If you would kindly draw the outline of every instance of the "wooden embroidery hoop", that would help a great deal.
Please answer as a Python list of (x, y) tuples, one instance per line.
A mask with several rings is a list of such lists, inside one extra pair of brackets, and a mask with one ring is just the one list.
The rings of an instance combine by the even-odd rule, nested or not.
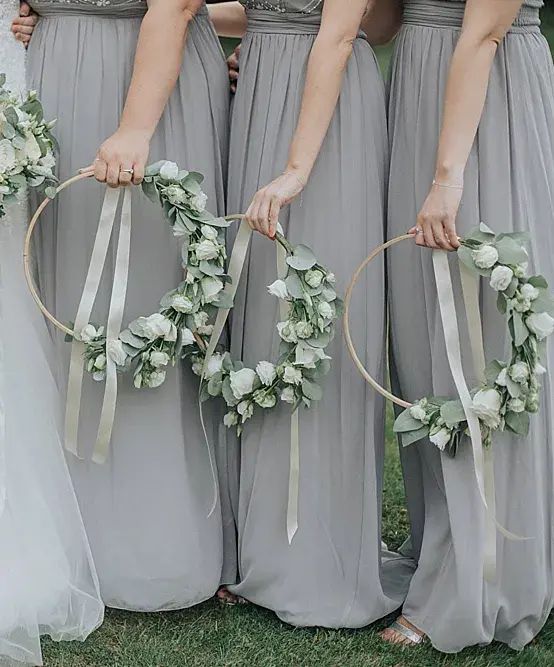
[(378, 383), (369, 373), (360, 359), (353, 342), (350, 330), (350, 308), (353, 291), (366, 267), (379, 256), (389, 248), (397, 244), (407, 240), (413, 241), (413, 235), (409, 234), (405, 234), (380, 245), (371, 252), (355, 271), (345, 295), (343, 320), (344, 334), (348, 350), (357, 368), (366, 381), (380, 394), (388, 400), (401, 407), (408, 408), (414, 405), (394, 395)]

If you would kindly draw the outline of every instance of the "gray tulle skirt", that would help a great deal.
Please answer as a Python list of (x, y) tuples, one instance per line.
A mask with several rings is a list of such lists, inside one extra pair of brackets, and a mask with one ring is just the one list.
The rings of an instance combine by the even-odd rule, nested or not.
[[(519, 650), (541, 630), (553, 605), (554, 539), (554, 454), (552, 373), (554, 352), (550, 342), (540, 415), (533, 416), (530, 436), (523, 440), (505, 434), (494, 436), (494, 449), (498, 521), (514, 533), (534, 539), (516, 543), (497, 536), (498, 576), (496, 585), (483, 583), (483, 508), (475, 482), (469, 443), (453, 461), (426, 441), (402, 451), (412, 530), (412, 546), (419, 563), (403, 610), (408, 619), (423, 630), (439, 650), (453, 653), (471, 645), (502, 641)], [(486, 106), (466, 172), (466, 184), (457, 230), (462, 235), (483, 220), (496, 231), (529, 231), (532, 237), (530, 251), (534, 272), (542, 272), (554, 286), (554, 70), (548, 46), (538, 27), (538, 11), (526, 8), (500, 47), (493, 67)], [(432, 183), (448, 66), (459, 34), (464, 6), (455, 3), (420, 0), (409, 3), (394, 55), (389, 108), (391, 153), (388, 237), (399, 235), (411, 227)], [(408, 243), (392, 250), (389, 262), (392, 368), (395, 391), (409, 400), (429, 395), (456, 395), (446, 357), (430, 252)], [(485, 286), (481, 298), (487, 359), (506, 357), (506, 320), (496, 311), (495, 294)]]
[[(81, 431), (84, 460), (68, 459), (99, 575), (104, 602), (111, 606), (146, 611), (187, 607), (212, 596), (219, 585), (223, 564), (222, 522), (220, 508), (209, 517), (213, 485), (207, 450), (198, 415), (198, 383), (187, 367), (171, 369), (164, 387), (143, 393), (132, 388), (132, 378), (122, 377), (110, 458), (104, 466), (89, 461), (97, 427), (103, 388), (85, 377)], [(64, 180), (92, 161), (101, 142), (116, 130), (129, 83), (141, 17), (98, 16), (59, 4), (40, 19), (29, 50), (28, 69), (30, 87), (39, 91), (48, 118), (57, 118), (56, 134), (60, 144), (59, 175)], [(223, 53), (205, 13), (191, 24), (180, 80), (152, 142), (150, 161), (166, 158), (204, 174), (209, 210), (223, 213), (228, 131), (228, 83)], [(62, 194), (42, 222), (37, 244), (41, 288), (49, 308), (63, 321), (73, 320), (83, 287), (103, 197), (103, 187), (87, 181)], [(160, 298), (183, 279), (179, 248), (160, 212), (138, 190), (133, 195), (133, 227), (130, 280), (124, 322), (157, 311)], [(102, 324), (107, 316), (115, 256), (112, 248), (93, 319)], [(60, 385), (65, 389), (70, 347), (57, 335)], [(212, 447), (223, 448), (219, 439), (220, 412), (205, 410)]]
[[(405, 559), (381, 560), (380, 507), (384, 445), (383, 403), (368, 388), (350, 360), (340, 326), (330, 349), (332, 369), (324, 384), (324, 399), (309, 410), (300, 410), (300, 462), (299, 531), (289, 546), (286, 526), (290, 446), (290, 407), (284, 404), (246, 424), (241, 443), (240, 493), (238, 507), (240, 583), (232, 591), (276, 612), (284, 621), (301, 626), (361, 627), (401, 606), (411, 564)], [(290, 241), (310, 245), (320, 261), (336, 273), (339, 292), (343, 292), (355, 267), (371, 248), (382, 242), (386, 191), (387, 151), (384, 89), (375, 57), (368, 44), (359, 38), (347, 69), (340, 101), (310, 181), (302, 196), (282, 212), (281, 222)], [(232, 116), (228, 210), (245, 211), (257, 189), (282, 173), (299, 114), (306, 64), (319, 27), (320, 16), (279, 15), (274, 12), (249, 11), (249, 29), (241, 50), (241, 74)], [(275, 329), (279, 304), (265, 288), (276, 279), (274, 243), (259, 235), (255, 235), (233, 314), (232, 353), (250, 366), (262, 359), (277, 359), (278, 337)], [(351, 323), (360, 355), (377, 377), (383, 373), (384, 343), (383, 266), (376, 266), (356, 292)]]

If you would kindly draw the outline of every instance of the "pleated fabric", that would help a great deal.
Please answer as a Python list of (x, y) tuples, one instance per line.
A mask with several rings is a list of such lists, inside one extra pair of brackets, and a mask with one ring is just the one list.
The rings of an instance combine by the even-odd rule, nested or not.
[[(166, 610), (191, 606), (214, 595), (224, 568), (221, 506), (209, 517), (213, 491), (209, 457), (198, 415), (198, 383), (187, 367), (171, 368), (164, 386), (156, 390), (138, 391), (132, 387), (132, 377), (122, 376), (110, 458), (104, 466), (90, 462), (99, 417), (103, 387), (85, 377), (81, 431), (83, 461), (70, 456), (69, 463), (99, 573), (103, 598), (109, 606), (142, 611)], [(40, 93), (48, 118), (57, 118), (56, 134), (60, 143), (59, 176), (64, 180), (92, 161), (101, 142), (116, 130), (130, 80), (137, 39), (146, 2), (125, 0), (104, 3), (75, 1), (62, 3), (37, 0), (31, 4), (41, 16), (29, 50), (29, 85)], [(183, 168), (199, 170), (206, 176), (204, 187), (212, 213), (223, 213), (228, 131), (228, 83), (223, 54), (205, 8), (190, 26), (181, 76), (152, 142), (150, 160), (167, 159), (176, 161)], [(104, 192), (99, 183), (80, 183), (59, 197), (41, 223), (37, 243), (41, 290), (48, 306), (63, 322), (74, 319), (86, 276)], [(133, 195), (133, 220), (130, 279), (124, 322), (158, 311), (160, 297), (182, 280), (180, 250), (159, 210), (137, 190)], [(96, 323), (106, 322), (115, 260), (115, 248), (111, 249), (93, 318)], [(223, 457), (219, 408), (205, 407), (211, 446)], [(65, 393), (70, 348), (56, 333), (60, 385)], [(232, 579), (236, 564), (231, 561)]]
[[(333, 368), (324, 382), (324, 399), (308, 411), (300, 409), (300, 459), (299, 530), (289, 546), (286, 525), (289, 472), (291, 409), (284, 403), (247, 423), (240, 442), (241, 460), (238, 515), (240, 584), (231, 590), (255, 603), (275, 611), (281, 620), (298, 626), (361, 627), (400, 606), (411, 566), (406, 559), (381, 558), (380, 513), (384, 443), (383, 403), (366, 386), (349, 357), (339, 324), (336, 337), (329, 349)], [(280, 221), (291, 243), (305, 243), (313, 249), (319, 261), (336, 273), (339, 294), (344, 292), (354, 268), (383, 237), (387, 155), (384, 89), (375, 57), (366, 41), (358, 38), (346, 72), (340, 100), (310, 181), (302, 195), (283, 211)], [(256, 191), (282, 173), (299, 114), (307, 61), (321, 22), (320, 10), (310, 15), (279, 11), (281, 4), (273, 10), (248, 9), (249, 28), (241, 50), (241, 74), (232, 113), (228, 209), (235, 212), (245, 210)], [(279, 305), (265, 287), (276, 279), (274, 243), (255, 234), (233, 313), (231, 340), (233, 356), (251, 367), (263, 359), (277, 359), (279, 340), (275, 329)], [(356, 291), (352, 312), (352, 328), (361, 358), (377, 378), (383, 375), (384, 326), (383, 265), (376, 264)]]
[[(426, 441), (401, 451), (412, 527), (412, 547), (418, 564), (404, 608), (405, 616), (428, 635), (436, 648), (447, 653), (497, 640), (519, 650), (531, 641), (543, 626), (553, 605), (554, 537), (553, 532), (554, 486), (552, 369), (554, 352), (550, 341), (546, 361), (550, 371), (544, 378), (541, 414), (532, 417), (530, 435), (524, 440), (505, 434), (494, 434), (494, 447), (498, 521), (516, 534), (533, 538), (522, 542), (508, 541), (498, 534), (498, 573), (495, 585), (483, 582), (483, 507), (476, 486), (469, 442), (464, 446), (455, 460), (449, 459)], [(492, 71), (485, 110), (466, 171), (464, 196), (457, 224), (461, 237), (482, 220), (497, 232), (526, 231), (531, 233), (531, 271), (543, 273), (554, 286), (553, 248), (554, 200), (554, 70), (548, 44), (539, 31), (538, 9), (526, 5), (499, 49)], [(429, 190), (433, 177), (448, 69), (460, 30), (465, 5), (447, 0), (409, 0), (394, 55), (389, 106), (391, 161), (388, 237), (398, 236), (412, 226)], [(433, 274), (431, 252), (407, 243), (391, 251), (388, 267), (393, 382), (396, 393), (410, 400), (430, 394), (456, 396), (447, 360)], [(484, 284), (481, 296), (486, 357), (504, 359), (508, 354), (507, 323), (497, 311), (494, 291)], [(459, 313), (468, 381), (475, 386), (463, 314)], [(452, 259), (452, 271), (456, 273), (456, 260)]]

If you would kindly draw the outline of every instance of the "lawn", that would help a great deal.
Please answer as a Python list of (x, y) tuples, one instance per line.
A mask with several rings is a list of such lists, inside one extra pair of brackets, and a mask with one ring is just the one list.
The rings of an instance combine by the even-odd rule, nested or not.
[[(271, 612), (252, 606), (229, 608), (210, 601), (191, 610), (164, 614), (135, 614), (108, 610), (103, 627), (83, 644), (56, 644), (47, 640), (43, 642), (46, 667), (501, 667), (554, 667), (554, 618), (549, 623), (535, 642), (519, 655), (499, 644), (482, 649), (469, 649), (456, 656), (441, 655), (428, 647), (407, 650), (382, 644), (377, 634), (386, 621), (364, 630), (351, 631), (303, 630), (290, 628), (277, 620)], [(403, 541), (408, 529), (397, 449), (391, 437), (388, 450), (384, 496), (384, 539), (394, 548)], [(547, 31), (554, 46), (554, 11), (549, 11), (545, 17)], [(379, 53), (381, 63), (386, 66), (388, 50)]]

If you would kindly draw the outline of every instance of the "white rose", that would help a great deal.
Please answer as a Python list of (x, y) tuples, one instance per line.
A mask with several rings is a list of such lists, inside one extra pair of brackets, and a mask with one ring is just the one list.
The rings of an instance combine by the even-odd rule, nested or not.
[(284, 402), (292, 404), (295, 402), (296, 398), (295, 391), (293, 387), (291, 386), (286, 386), (281, 393), (281, 400)]
[(207, 365), (205, 367), (205, 378), (209, 379), (222, 370), (223, 356), (218, 353), (214, 353), (210, 358)]
[(133, 383), (136, 389), (141, 389), (143, 385), (143, 379), (141, 374), (137, 373), (134, 377), (134, 379)]
[(551, 335), (554, 330), (554, 319), (546, 311), (541, 313), (534, 313), (529, 316), (526, 321), (527, 326), (531, 332), (535, 334), (538, 340), (542, 340)]
[(526, 277), (527, 273), (528, 266), (528, 262), (527, 262), (516, 265), (514, 268), (514, 275), (518, 278), (520, 279)]
[(522, 400), (518, 398), (512, 398), (508, 404), (508, 409), (513, 412), (520, 413), (525, 411), (526, 403)]
[(127, 360), (127, 355), (124, 349), (123, 344), (120, 340), (110, 340), (107, 344), (107, 354), (113, 362), (119, 366), (124, 366)]
[(165, 366), (169, 363), (170, 359), (169, 355), (162, 351), (153, 351), (150, 355), (149, 360), (151, 365), (155, 368), (160, 368)]
[(256, 367), (256, 372), (261, 381), (264, 386), (270, 386), (274, 381), (276, 377), (276, 370), (275, 365), (267, 361), (260, 361)]
[(249, 368), (245, 368), (235, 372), (233, 370), (230, 374), (230, 383), (232, 392), (236, 399), (240, 399), (244, 396), (252, 392), (254, 383), (257, 376), (255, 371)]
[(235, 412), (230, 412), (226, 413), (223, 420), (224, 424), (227, 428), (230, 428), (237, 425), (239, 420), (238, 414)]
[(540, 397), (538, 392), (531, 392), (527, 398), (526, 408), (530, 413), (534, 413), (538, 412), (540, 405)]
[(166, 376), (166, 372), (164, 371), (158, 370), (151, 373), (148, 377), (147, 382), (147, 386), (150, 388), (156, 388), (160, 386), (164, 383)]
[(204, 365), (202, 361), (201, 360), (197, 360), (192, 364), (191, 369), (194, 374), (200, 377), (202, 374), (204, 369)]
[(306, 339), (311, 337), (313, 333), (313, 328), (311, 324), (307, 322), (298, 322), (295, 328), (296, 333), (299, 339)]
[(172, 342), (176, 340), (177, 334), (176, 327), (167, 317), (160, 313), (155, 313), (146, 318), (140, 318), (137, 321), (139, 328), (143, 331), (146, 338), (151, 341), (157, 338), (162, 338), (168, 342)]
[(107, 359), (105, 354), (101, 354), (96, 357), (94, 364), (94, 368), (98, 370), (102, 370), (106, 368)]
[(185, 327), (181, 330), (181, 338), (183, 346), (185, 346), (192, 345), (196, 343), (193, 332), (189, 329)]
[(178, 177), (179, 172), (179, 168), (177, 164), (173, 162), (167, 161), (162, 165), (159, 174), (159, 176), (164, 179), (169, 181), (174, 180)]
[(531, 302), (529, 299), (525, 299), (521, 297), (518, 297), (513, 304), (513, 307), (516, 312), (524, 313), (528, 312), (531, 308)]
[(333, 316), (333, 309), (328, 302), (320, 302), (318, 305), (318, 311), (321, 316), (325, 319), (331, 319)]
[(204, 237), (209, 240), (213, 241), (217, 240), (218, 236), (218, 230), (215, 228), (209, 225), (204, 224), (201, 228), (201, 232)]
[(254, 406), (252, 402), (248, 401), (243, 401), (237, 405), (237, 411), (242, 417), (242, 424), (252, 417), (254, 410)]
[(527, 300), (532, 301), (536, 300), (540, 294), (540, 290), (529, 283), (527, 283), (521, 286), (520, 291), (522, 297)]
[(276, 405), (277, 399), (274, 393), (268, 393), (263, 390), (259, 390), (254, 393), (254, 400), (261, 408), (266, 409), (271, 409)]
[(208, 198), (205, 193), (202, 192), (193, 196), (190, 201), (190, 207), (194, 210), (199, 213), (203, 212), (205, 210)]
[(96, 371), (92, 374), (93, 380), (97, 382), (101, 382), (105, 380), (106, 379), (106, 375), (105, 371), (101, 370), (103, 371)]
[(324, 275), (321, 271), (317, 270), (308, 270), (305, 275), (305, 280), (308, 285), (314, 289), (319, 287), (324, 279)]
[(44, 167), (46, 167), (50, 169), (54, 168), (56, 164), (56, 161), (54, 156), (52, 152), (48, 152), (46, 155), (39, 160), (39, 164)]
[(529, 377), (529, 368), (527, 364), (523, 362), (517, 362), (510, 367), (509, 371), (509, 375), (511, 379), (515, 382), (519, 384), (525, 384)]
[(451, 436), (451, 431), (447, 428), (441, 428), (438, 432), (430, 436), (431, 443), (438, 447), (443, 452), (446, 446), (450, 442)]
[(193, 318), (195, 326), (198, 330), (201, 327), (205, 326), (207, 323), (209, 318), (208, 314), (204, 311), (197, 311), (199, 312), (195, 313)]
[(501, 396), (499, 392), (494, 389), (485, 389), (476, 393), (473, 399), (473, 411), (487, 427), (494, 429), (500, 425), (500, 420)]
[(326, 277), (326, 281), (330, 284), (335, 284), (336, 282), (336, 277), (334, 273), (328, 273)]
[(284, 322), (279, 322), (277, 325), (277, 329), (280, 336), (285, 342), (292, 343), (296, 343), (298, 339), (296, 334), (295, 323), (288, 321)]
[(417, 404), (410, 408), (410, 415), (415, 419), (423, 423), (427, 420), (427, 414), (424, 408), (421, 405)]
[(196, 256), (199, 261), (206, 260), (211, 260), (217, 258), (219, 254), (219, 246), (209, 239), (205, 239), (197, 244), (195, 251)]
[(223, 290), (224, 286), (223, 282), (219, 279), (211, 276), (207, 276), (201, 279), (201, 283), (202, 291), (204, 296), (204, 300), (206, 303), (210, 303), (214, 301), (219, 293)]
[(285, 383), (290, 384), (298, 385), (302, 383), (302, 374), (301, 370), (294, 367), (295, 366), (287, 365), (284, 370), (283, 379)]
[(491, 275), (490, 286), (496, 291), (500, 292), (504, 291), (509, 287), (514, 276), (513, 270), (506, 266), (497, 266), (493, 271)]
[(92, 325), (88, 323), (82, 330), (80, 334), (80, 340), (87, 344), (92, 342), (99, 337), (99, 333), (97, 329)]
[(268, 293), (282, 300), (286, 300), (289, 296), (287, 288), (285, 282), (282, 280), (276, 280), (275, 282), (268, 286)]
[(507, 386), (508, 376), (508, 372), (507, 368), (503, 368), (498, 375), (495, 381), (496, 384), (500, 386), (505, 387)]
[(164, 188), (163, 193), (172, 204), (184, 204), (187, 200), (187, 194), (178, 184), (174, 184)]
[(294, 364), (298, 366), (302, 366), (306, 368), (315, 368), (316, 363), (321, 360), (327, 359), (328, 360), (332, 358), (325, 354), (324, 350), (320, 348), (315, 348), (305, 343), (301, 343), (296, 347), (295, 354), (295, 359)]
[(478, 268), (485, 269), (492, 268), (497, 262), (499, 257), (498, 252), (494, 246), (486, 244), (472, 253), (475, 264)]

